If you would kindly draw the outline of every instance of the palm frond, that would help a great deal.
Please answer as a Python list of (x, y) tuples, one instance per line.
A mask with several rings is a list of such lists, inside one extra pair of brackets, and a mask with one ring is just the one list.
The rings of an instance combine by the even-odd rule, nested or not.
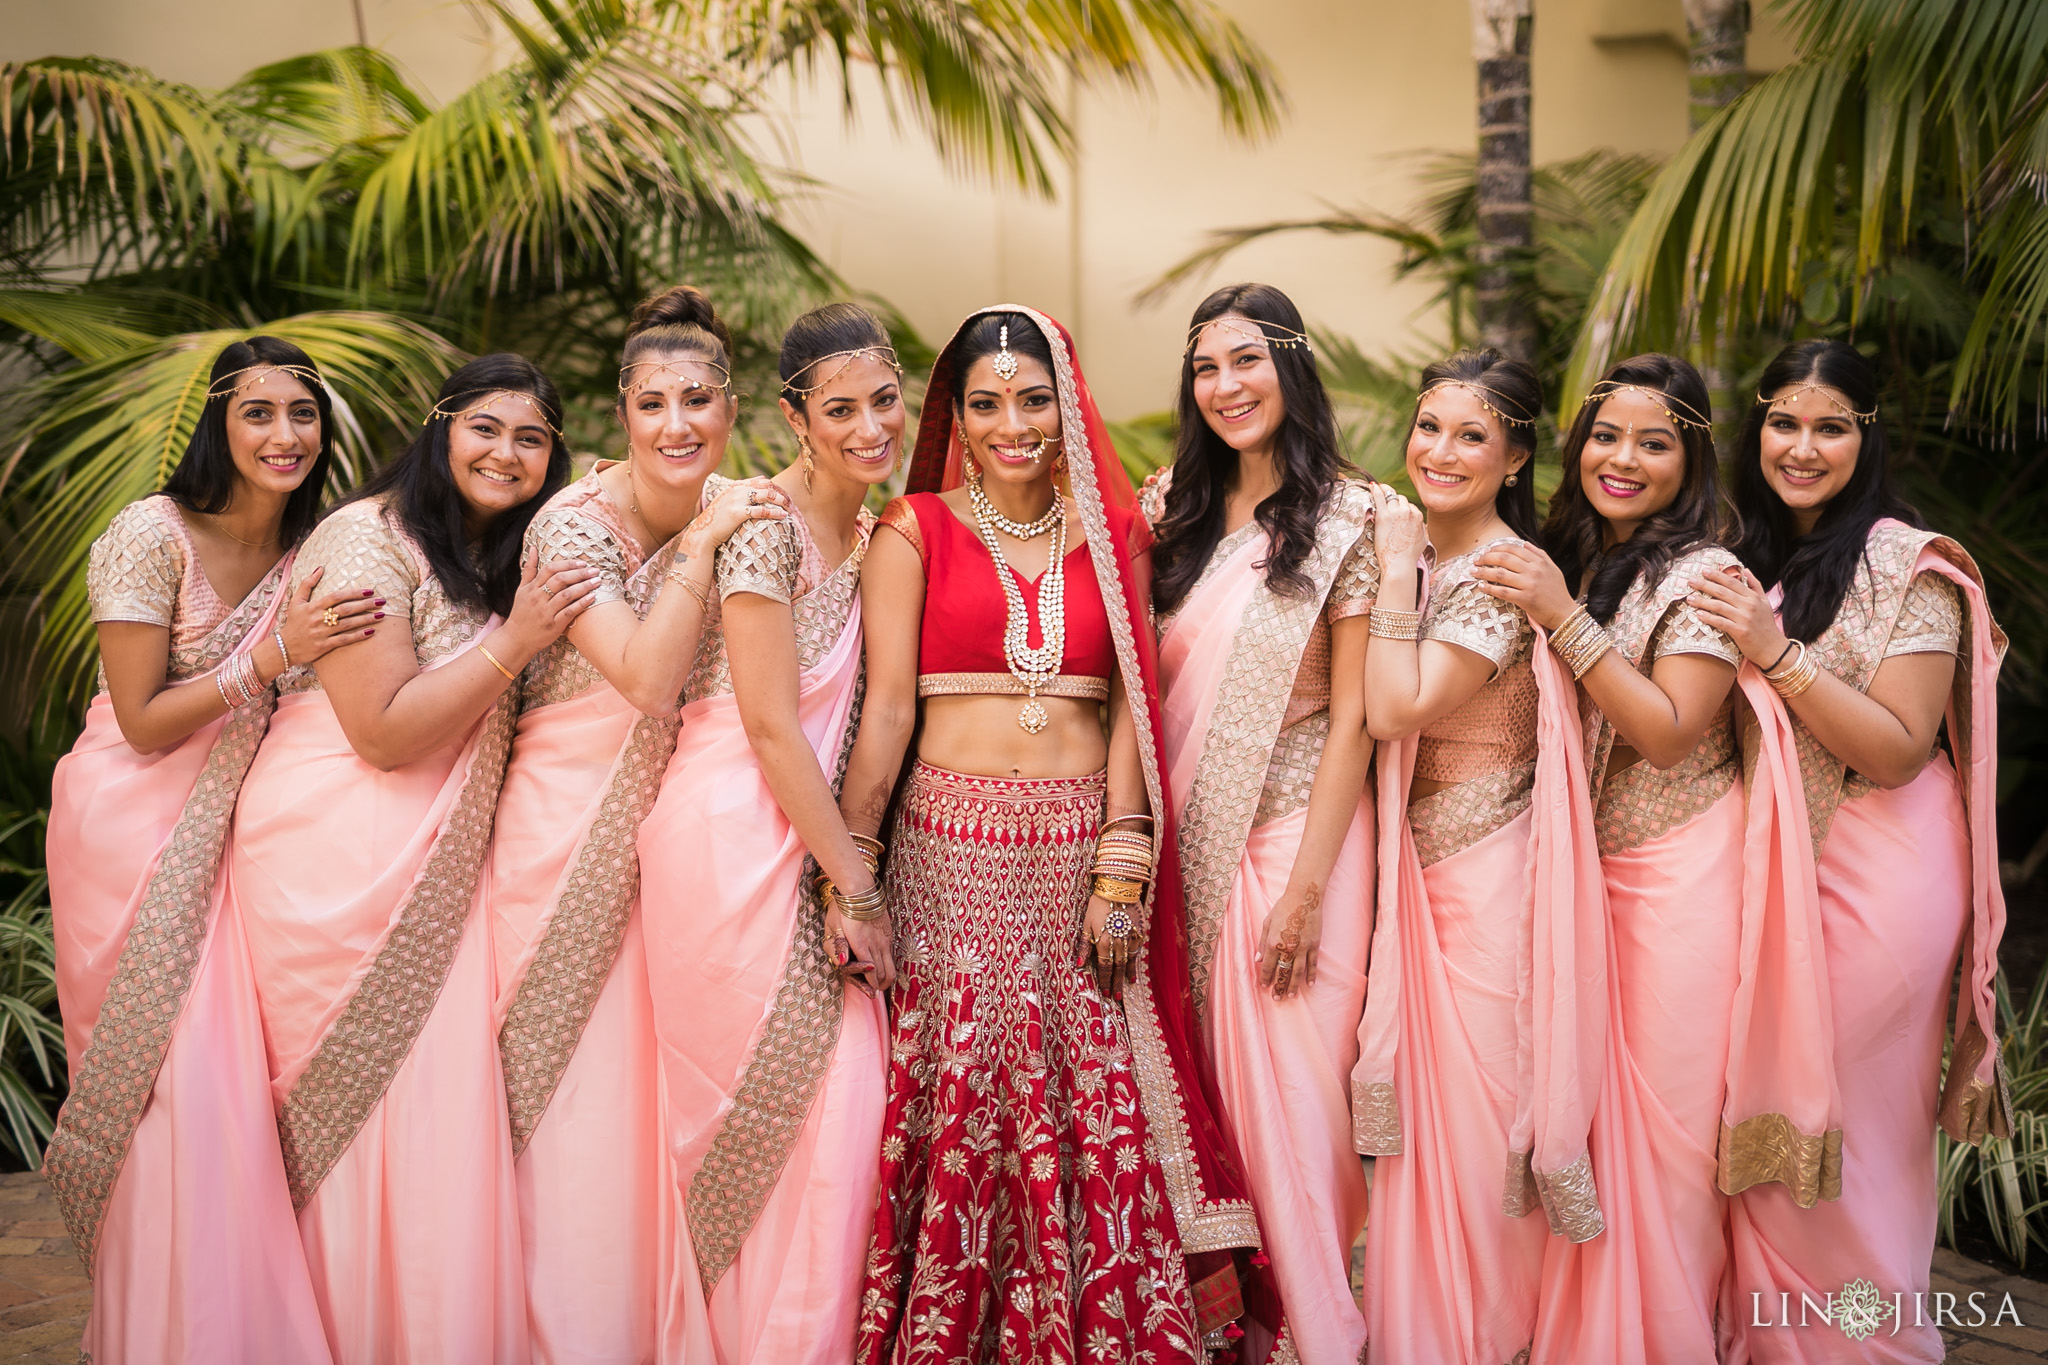
[(4, 431), (14, 477), (0, 488), (0, 515), (20, 533), (10, 577), (33, 595), (42, 620), (41, 651), (52, 687), (75, 690), (84, 680), (95, 648), (83, 574), (91, 543), (122, 506), (159, 488), (182, 455), (202, 407), (213, 360), (224, 345), (259, 330), (299, 344), (316, 360), (335, 397), (337, 486), (345, 486), (368, 464), (373, 432), (408, 431), (459, 354), (439, 337), (414, 324), (378, 313), (332, 312), (298, 315), (251, 329), (156, 336), (62, 371), (13, 394)]

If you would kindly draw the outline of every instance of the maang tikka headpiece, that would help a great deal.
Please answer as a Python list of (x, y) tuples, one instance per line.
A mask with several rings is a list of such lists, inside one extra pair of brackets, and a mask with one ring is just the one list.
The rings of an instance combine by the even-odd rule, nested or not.
[(1875, 421), (1879, 415), (1878, 409), (1874, 407), (1868, 411), (1859, 411), (1848, 405), (1831, 388), (1811, 379), (1792, 388), (1791, 393), (1772, 399), (1761, 392), (1757, 393), (1757, 401), (1766, 405), (1766, 409), (1778, 403), (1796, 404), (1802, 395), (1810, 391), (1817, 394), (1843, 414), (1865, 424)]
[(563, 434), (532, 395), (517, 390), (501, 389), (488, 392), (477, 401), (459, 409), (451, 409), (439, 404), (428, 413), (422, 424), (426, 425), (436, 418), (446, 418), (452, 423), (481, 410), (501, 397), (513, 398), (526, 403), (549, 431), (559, 439)]
[(1005, 324), (1000, 328), (999, 347), (992, 361), (993, 370), (997, 377), (1005, 382), (1013, 380), (1019, 369), (1019, 362), (1015, 353), (1010, 350), (1008, 340), (1009, 326)]

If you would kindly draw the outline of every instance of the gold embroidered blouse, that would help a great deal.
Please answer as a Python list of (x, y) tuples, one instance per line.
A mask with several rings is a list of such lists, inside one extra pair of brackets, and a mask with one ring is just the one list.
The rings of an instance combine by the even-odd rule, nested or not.
[[(777, 520), (748, 521), (729, 538), (716, 554), (714, 615), (705, 622), (703, 638), (684, 693), (687, 702), (732, 691), (729, 662), (722, 626), (722, 603), (736, 593), (754, 593), (791, 606), (796, 632), (800, 669), (808, 670), (824, 659), (842, 633), (858, 599), (860, 565), (877, 520), (865, 507), (858, 514), (854, 547), (838, 566), (828, 566), (800, 514)], [(729, 481), (715, 475), (707, 481), (704, 495), (707, 506)]]
[[(119, 512), (88, 552), (87, 594), (94, 622), (131, 622), (165, 627), (172, 633), (167, 679), (175, 683), (196, 677), (219, 664), (204, 646), (233, 609), (218, 596), (203, 571), (176, 502), (160, 494), (133, 502)], [(250, 595), (275, 591), (274, 579), (268, 575)], [(107, 683), (102, 669), (96, 688), (104, 692)]]
[[(424, 553), (399, 525), (382, 497), (347, 504), (327, 516), (308, 537), (294, 565), (292, 592), (314, 568), (326, 567), (317, 591), (322, 594), (344, 588), (366, 588), (385, 599), (386, 620), (409, 620), (416, 659), (422, 668), (457, 649), (474, 637), (489, 615), (487, 610), (453, 604), (429, 567)], [(312, 667), (298, 664), (279, 681), (279, 692), (289, 694), (321, 690)]]
[[(595, 571), (598, 577), (591, 605), (628, 600), (642, 616), (646, 609), (646, 585), (632, 582), (647, 558), (625, 524), (623, 514), (597, 475), (612, 462), (601, 461), (592, 472), (555, 495), (533, 520), (525, 536), (523, 550), (529, 556), (538, 554), (541, 562), (569, 559)], [(526, 666), (522, 678), (521, 711), (574, 698), (604, 680), (598, 669), (576, 649), (565, 633)]]

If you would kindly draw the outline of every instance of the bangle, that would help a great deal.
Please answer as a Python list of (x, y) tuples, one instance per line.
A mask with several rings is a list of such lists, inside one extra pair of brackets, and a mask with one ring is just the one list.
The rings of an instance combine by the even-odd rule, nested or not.
[(236, 703), (229, 695), (224, 681), (225, 663), (214, 671), (213, 677), (220, 696), (227, 710), (231, 712), (236, 709)]
[(277, 647), (280, 654), (283, 671), (288, 672), (292, 667), (280, 626), (273, 634), (273, 640)]
[(1139, 881), (1099, 874), (1091, 878), (1091, 891), (1096, 896), (1115, 905), (1134, 905), (1142, 900), (1145, 884)]
[(1612, 637), (1590, 615), (1582, 603), (1565, 620), (1551, 638), (1551, 648), (1570, 668), (1575, 679), (1582, 679), (1612, 647)]
[(696, 600), (702, 613), (708, 615), (712, 609), (708, 589), (704, 586), (699, 584), (685, 572), (679, 572), (672, 569), (666, 576), (667, 580), (678, 584)]
[(1817, 662), (1813, 660), (1804, 641), (1795, 641), (1799, 655), (1791, 664), (1765, 672), (1764, 676), (1782, 698), (1789, 700), (1802, 694), (1816, 683), (1821, 670)]
[(887, 912), (886, 897), (879, 883), (873, 885), (866, 891), (848, 894), (842, 891), (828, 880), (823, 885), (824, 894), (846, 920), (857, 922), (866, 922), (882, 918)]
[(506, 668), (504, 664), (483, 645), (480, 641), (475, 648), (508, 682), (516, 682), (516, 676)]
[(1374, 606), (1369, 613), (1369, 634), (1375, 637), (1394, 640), (1413, 641), (1419, 639), (1422, 616), (1421, 611), (1402, 611)]
[(1128, 822), (1142, 821), (1148, 829), (1156, 823), (1153, 816), (1148, 813), (1133, 813), (1112, 818), (1102, 824), (1100, 832), (1104, 833), (1121, 824)]

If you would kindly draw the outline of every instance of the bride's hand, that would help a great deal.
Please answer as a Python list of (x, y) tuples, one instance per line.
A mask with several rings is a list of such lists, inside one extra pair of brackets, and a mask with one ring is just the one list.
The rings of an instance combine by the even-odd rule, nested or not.
[[(1140, 907), (1115, 905), (1099, 896), (1091, 895), (1082, 927), (1083, 951), (1078, 965), (1085, 966), (1092, 955), (1098, 990), (1106, 998), (1120, 998), (1121, 988), (1134, 977), (1139, 938), (1136, 926)], [(1122, 938), (1107, 932), (1113, 913), (1123, 910), (1129, 923), (1128, 931)]]

